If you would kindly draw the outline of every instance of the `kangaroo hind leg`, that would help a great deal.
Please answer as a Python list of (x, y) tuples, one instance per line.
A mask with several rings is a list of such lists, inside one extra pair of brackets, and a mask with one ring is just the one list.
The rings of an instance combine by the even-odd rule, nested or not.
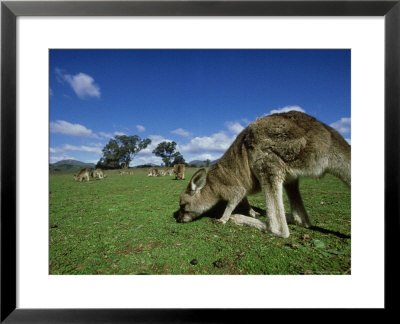
[(279, 237), (286, 238), (290, 235), (286, 219), (283, 201), (283, 182), (286, 177), (285, 174), (285, 165), (282, 159), (273, 152), (264, 152), (263, 156), (256, 159), (252, 164), (252, 169), (260, 184), (265, 199), (267, 215), (267, 232), (271, 233)]
[(262, 188), (265, 198), (266, 202), (267, 216), (267, 225), (268, 231), (275, 235), (283, 238), (287, 238), (290, 234), (286, 219), (283, 202), (282, 189), (283, 185), (282, 181), (274, 179), (269, 179), (262, 184)]
[(327, 172), (331, 173), (337, 177), (351, 189), (351, 151), (350, 147), (346, 142), (346, 145), (343, 145), (335, 150), (333, 151), (336, 153), (332, 153), (330, 157), (330, 161), (329, 166)]
[(291, 210), (291, 214), (286, 216), (288, 223), (293, 224), (297, 224), (303, 226), (307, 228), (311, 227), (311, 223), (308, 215), (303, 203), (299, 189), (299, 180), (297, 179), (290, 182), (284, 184), (285, 189), (289, 200)]

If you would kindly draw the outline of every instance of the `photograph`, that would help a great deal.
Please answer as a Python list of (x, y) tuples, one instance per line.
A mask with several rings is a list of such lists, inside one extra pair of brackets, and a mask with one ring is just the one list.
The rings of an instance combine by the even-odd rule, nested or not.
[(48, 53), (49, 79), (49, 221), (49, 275), (351, 275), (351, 49), (117, 49), (49, 48)]
[(393, 291), (398, 280), (392, 257), (399, 231), (399, 108), (400, 1), (317, 0), (313, 1), (130, 1), (6, 1), (1, 2), (1, 169), (1, 295), (0, 322), (136, 323), (227, 323), (276, 311), (325, 309), (329, 310), (396, 309)]

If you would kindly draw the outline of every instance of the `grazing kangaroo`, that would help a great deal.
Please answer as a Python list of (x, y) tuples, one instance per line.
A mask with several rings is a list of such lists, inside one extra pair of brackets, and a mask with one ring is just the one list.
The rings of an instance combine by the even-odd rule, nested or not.
[(175, 164), (174, 167), (175, 179), (178, 180), (184, 180), (185, 178), (185, 165), (183, 164)]
[(154, 168), (150, 170), (148, 174), (148, 176), (159, 176), (160, 174), (158, 169), (156, 168)]
[(79, 175), (74, 175), (73, 179), (75, 180), (73, 181), (78, 181), (78, 179), (81, 183), (85, 177), (87, 181), (89, 181), (89, 177), (90, 173), (91, 170), (88, 168), (84, 168), (77, 174)]
[[(264, 231), (285, 238), (289, 237), (289, 229), (286, 223), (294, 223), (310, 228), (311, 223), (303, 203), (299, 189), (299, 177), (321, 177), (326, 173), (330, 173), (336, 176), (350, 187), (351, 183), (351, 147), (337, 131), (306, 114), (294, 111), (286, 113), (275, 114), (259, 118), (240, 133), (219, 162), (211, 167), (207, 174), (204, 168), (196, 172), (191, 179), (186, 189), (180, 196), (180, 209), (176, 220), (180, 222), (189, 222), (200, 216), (219, 202), (224, 200), (227, 204), (224, 213), (218, 221), (225, 224), (230, 218), (235, 224), (252, 226)], [(247, 202), (246, 196), (262, 191), (266, 201), (267, 219), (266, 223), (254, 218), (238, 214), (231, 214), (240, 202)], [(287, 191), (291, 209), (291, 215), (285, 216), (283, 200), (283, 188)]]
[(94, 178), (99, 177), (97, 178), (102, 179), (106, 177), (107, 177), (107, 176), (102, 169), (98, 168), (96, 169), (91, 172), (91, 176)]

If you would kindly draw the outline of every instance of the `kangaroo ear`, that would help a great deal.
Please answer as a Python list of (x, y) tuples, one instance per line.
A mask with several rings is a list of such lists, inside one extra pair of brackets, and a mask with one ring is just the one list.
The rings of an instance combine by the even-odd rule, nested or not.
[(198, 170), (192, 177), (189, 184), (190, 188), (192, 192), (197, 192), (199, 191), (205, 186), (206, 182), (206, 171), (203, 167), (202, 169)]

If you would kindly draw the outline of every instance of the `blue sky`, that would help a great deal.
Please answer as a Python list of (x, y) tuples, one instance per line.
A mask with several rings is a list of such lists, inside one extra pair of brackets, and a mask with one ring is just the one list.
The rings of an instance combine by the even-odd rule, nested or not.
[(101, 150), (112, 137), (119, 134), (134, 135), (152, 139), (152, 145), (138, 154), (130, 166), (148, 163), (161, 164), (161, 159), (150, 153), (159, 142), (166, 140), (175, 141), (181, 153), (187, 162), (197, 159), (217, 159), (224, 153), (239, 132), (258, 117), (281, 111), (293, 109), (304, 111), (336, 129), (350, 142), (351, 101), (350, 50), (49, 50), (50, 120), (50, 162), (69, 159), (96, 163), (101, 156)]

